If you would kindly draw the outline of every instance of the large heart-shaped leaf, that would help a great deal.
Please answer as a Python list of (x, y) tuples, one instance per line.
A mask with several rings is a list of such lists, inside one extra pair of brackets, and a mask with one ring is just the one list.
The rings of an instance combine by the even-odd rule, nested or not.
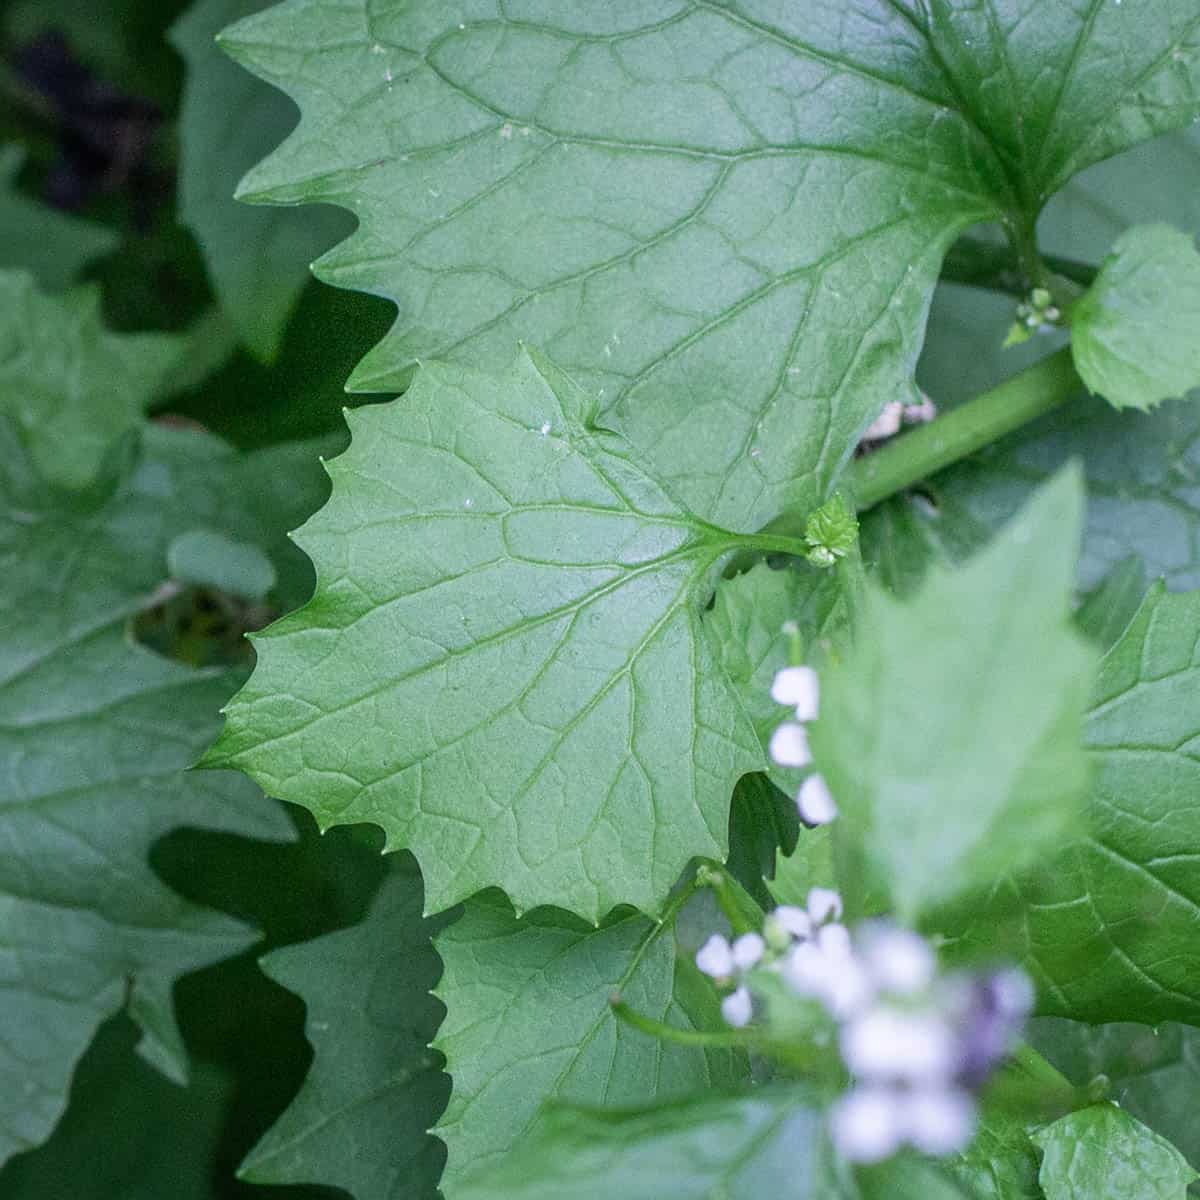
[(587, 398), (547, 365), (526, 356), (501, 378), (441, 365), (427, 366), (403, 400), (350, 413), (352, 448), (331, 464), (333, 499), (297, 536), (319, 567), (314, 601), (256, 638), (259, 660), (253, 677), (228, 708), (228, 726), (206, 761), (244, 768), (272, 794), (310, 807), (322, 825), (371, 820), (384, 827), (390, 847), (409, 846), (422, 864), (430, 909), (443, 909), (487, 886), (502, 886), (521, 911), (550, 902), (596, 919), (621, 902), (655, 912), (691, 856), (725, 854), (729, 796), (740, 775), (766, 766), (765, 755), (731, 681), (722, 673), (702, 612), (714, 567), (738, 540), (694, 517), (633, 461), (623, 440), (590, 427)]
[(787, 508), (813, 506), (884, 402), (907, 391), (939, 262), (956, 232), (981, 219), (1003, 219), (1024, 249), (1041, 203), (1081, 167), (1194, 116), (1200, 75), (1200, 16), (1191, 0), (1039, 5), (1035, 16), (1012, 3), (888, 0), (636, 0), (610, 5), (550, 5), (541, 0), (290, 0), (226, 33), (226, 48), (254, 71), (291, 93), (303, 112), (298, 132), (242, 183), (245, 198), (282, 203), (321, 200), (348, 206), (360, 221), (358, 233), (319, 264), (323, 279), (393, 298), (400, 314), (391, 336), (363, 363), (352, 384), (365, 390), (401, 387), (419, 356), (506, 364), (519, 336), (541, 346), (597, 394), (620, 427), (699, 514), (733, 529), (757, 528)]

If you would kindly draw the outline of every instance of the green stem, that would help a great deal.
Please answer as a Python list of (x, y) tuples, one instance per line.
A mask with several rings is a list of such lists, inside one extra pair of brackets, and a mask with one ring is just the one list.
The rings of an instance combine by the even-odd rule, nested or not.
[(1069, 348), (1064, 348), (990, 391), (856, 460), (849, 472), (848, 487), (862, 512), (1072, 399), (1083, 386), (1075, 370)]
[(712, 1032), (680, 1029), (649, 1017), (632, 1009), (615, 994), (609, 1000), (614, 1014), (619, 1020), (657, 1039), (685, 1046), (715, 1048), (748, 1048), (761, 1040), (757, 1032), (746, 1030), (735, 1030)]

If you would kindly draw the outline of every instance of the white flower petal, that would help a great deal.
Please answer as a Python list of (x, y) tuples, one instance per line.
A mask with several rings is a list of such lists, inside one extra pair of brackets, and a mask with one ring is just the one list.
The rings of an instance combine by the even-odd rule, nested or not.
[(881, 989), (898, 995), (911, 996), (926, 990), (932, 982), (937, 970), (936, 956), (928, 941), (912, 931), (891, 927), (882, 927), (866, 932), (862, 939), (863, 953), (868, 969)]
[(772, 760), (779, 765), (787, 767), (806, 767), (812, 760), (808, 742), (807, 732), (803, 726), (794, 722), (785, 722), (776, 728), (770, 740), (769, 751)]
[(993, 995), (999, 1008), (1005, 1016), (1023, 1021), (1032, 1011), (1036, 999), (1033, 985), (1026, 973), (1018, 968), (1011, 968), (999, 972), (993, 976), (990, 982)]
[(752, 1012), (752, 1001), (750, 992), (745, 986), (737, 988), (734, 992), (724, 998), (721, 1003), (721, 1012), (726, 1023), (733, 1027), (738, 1028), (745, 1026), (751, 1018)]
[(820, 924), (831, 918), (838, 919), (843, 915), (843, 904), (840, 895), (834, 890), (818, 887), (810, 890), (807, 900), (808, 912), (814, 924)]
[(832, 1109), (830, 1131), (835, 1147), (846, 1161), (865, 1164), (879, 1162), (893, 1154), (900, 1147), (902, 1139), (902, 1101), (894, 1092), (879, 1088), (856, 1088), (839, 1099)]
[(935, 1017), (877, 1006), (843, 1027), (840, 1041), (843, 1059), (852, 1073), (865, 1078), (885, 1078), (915, 1082), (933, 1083), (949, 1079), (958, 1067), (961, 1056), (957, 1042), (947, 1023)]
[(742, 935), (736, 939), (732, 946), (732, 956), (735, 967), (742, 971), (748, 970), (755, 966), (761, 959), (765, 950), (765, 941), (761, 935), (752, 932)]
[(960, 1088), (944, 1088), (919, 1089), (909, 1094), (903, 1110), (903, 1137), (922, 1153), (933, 1155), (947, 1155), (965, 1150), (975, 1132), (976, 1118), (976, 1105), (971, 1096)]
[(828, 957), (822, 953), (814, 942), (804, 941), (794, 947), (784, 962), (782, 972), (784, 980), (797, 994), (809, 998), (823, 998), (830, 988), (835, 967)]
[(732, 950), (727, 940), (719, 934), (713, 934), (704, 944), (696, 954), (695, 961), (699, 970), (707, 976), (717, 979), (728, 977), (733, 973), (734, 965)]
[(808, 826), (818, 826), (828, 824), (838, 816), (839, 811), (836, 803), (829, 789), (821, 775), (812, 773), (802, 784), (796, 798), (797, 808), (802, 821)]
[(782, 905), (773, 910), (771, 917), (781, 928), (793, 937), (800, 939), (808, 938), (812, 933), (812, 921), (808, 913), (799, 907), (787, 905)]
[(800, 666), (781, 669), (775, 676), (770, 694), (777, 703), (792, 706), (795, 710), (797, 720), (802, 722), (814, 720), (818, 714), (819, 696), (819, 683), (817, 673), (810, 667)]

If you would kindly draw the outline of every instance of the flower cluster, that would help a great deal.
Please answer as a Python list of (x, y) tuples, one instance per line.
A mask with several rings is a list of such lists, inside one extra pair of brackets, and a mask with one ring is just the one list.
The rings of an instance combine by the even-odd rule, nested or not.
[(739, 1027), (749, 1022), (753, 1011), (753, 971), (775, 971), (795, 996), (818, 1003), (836, 1026), (840, 1055), (853, 1080), (831, 1113), (831, 1135), (840, 1153), (850, 1162), (879, 1162), (907, 1144), (927, 1154), (941, 1155), (964, 1150), (973, 1134), (976, 1120), (976, 1093), (1010, 1049), (1032, 1007), (1032, 989), (1024, 973), (1012, 969), (987, 975), (939, 971), (936, 952), (924, 937), (881, 920), (865, 922), (853, 936), (842, 922), (842, 901), (836, 892), (816, 887), (810, 892), (806, 908), (781, 906), (767, 916), (762, 935), (748, 932), (731, 944), (715, 934), (696, 955), (698, 968), (731, 990), (721, 1007), (727, 1023)]
[[(776, 674), (770, 694), (776, 702), (794, 708), (795, 720), (785, 721), (775, 729), (769, 744), (769, 752), (774, 762), (784, 767), (806, 767), (812, 762), (805, 723), (817, 718), (819, 703), (819, 685), (816, 673), (811, 667), (795, 666), (782, 669)], [(814, 773), (805, 778), (795, 798), (801, 820), (810, 827), (829, 823), (838, 816), (838, 808), (828, 787), (821, 775)]]

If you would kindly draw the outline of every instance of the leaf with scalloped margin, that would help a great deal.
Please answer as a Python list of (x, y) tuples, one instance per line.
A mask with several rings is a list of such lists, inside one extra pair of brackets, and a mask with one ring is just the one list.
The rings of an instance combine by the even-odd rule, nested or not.
[(441, 969), (429, 939), (447, 920), (422, 920), (422, 879), (410, 855), (391, 856), (390, 871), (365, 918), (354, 927), (272, 952), (261, 961), (265, 974), (303, 999), (307, 1009), (306, 1030), (314, 1049), (314, 1062), (297, 1097), (244, 1160), (238, 1176), (255, 1184), (319, 1183), (344, 1189), (358, 1200), (383, 1200), (398, 1196), (433, 1200), (444, 1159), (442, 1148), (427, 1132), (444, 1110), (450, 1087), (437, 1054), (427, 1049), (441, 1018), (441, 1006), (428, 994)]
[(296, 536), (318, 565), (318, 591), (309, 605), (254, 637), (259, 662), (248, 684), (227, 707), (227, 726), (204, 762), (247, 770), (269, 793), (312, 809), (321, 825), (372, 820), (384, 828), (389, 848), (410, 847), (421, 864), (430, 910), (444, 909), (487, 886), (501, 886), (521, 911), (551, 902), (595, 920), (621, 902), (656, 912), (690, 857), (725, 855), (729, 797), (740, 775), (766, 767), (766, 757), (700, 616), (718, 566), (738, 539), (694, 518), (634, 462), (621, 438), (589, 426), (589, 399), (544, 361), (525, 356), (501, 377), (427, 364), (403, 399), (350, 412), (352, 447), (329, 465), (333, 498)]
[(598, 930), (558, 910), (541, 909), (517, 921), (507, 901), (491, 892), (468, 901), (462, 917), (435, 940), (446, 970), (435, 992), (448, 1011), (434, 1045), (444, 1053), (454, 1084), (449, 1106), (435, 1132), (448, 1144), (448, 1158), (443, 1186), (449, 1200), (479, 1171), (485, 1174), (526, 1137), (537, 1134), (541, 1104), (554, 1101), (581, 1105), (636, 1106), (748, 1081), (748, 1066), (741, 1054), (663, 1043), (616, 1020), (608, 1001), (615, 990), (637, 1012), (685, 1028), (721, 1028), (714, 991), (690, 960), (678, 953), (670, 919), (661, 924), (634, 913), (613, 914)]
[(958, 231), (979, 220), (1006, 217), (1023, 226), (1076, 170), (1157, 133), (1186, 124), (1200, 108), (1200, 16), (1191, 0), (1039, 5), (1037, 20), (960, 0), (919, 7), (900, 0), (638, 0), (580, 7), (525, 0), (291, 0), (226, 32), (222, 42), (239, 61), (292, 96), (303, 113), (298, 131), (243, 181), (241, 196), (274, 204), (324, 200), (352, 209), (361, 228), (317, 266), (324, 280), (393, 298), (400, 312), (392, 334), (362, 363), (350, 386), (382, 391), (404, 386), (418, 357), (456, 358), (488, 366), (510, 362), (518, 337), (539, 345), (594, 393), (617, 425), (701, 516), (733, 529), (755, 529), (785, 510), (814, 508), (883, 402), (908, 393), (930, 293), (944, 252)]
[[(194, 670), (155, 655), (132, 640), (127, 626), (167, 577), (167, 546), (198, 521), (223, 528), (270, 551), (290, 582), (281, 595), (294, 595), (303, 585), (303, 568), (281, 534), (312, 500), (313, 490), (300, 464), (307, 457), (313, 485), (321, 486), (312, 451), (289, 447), (241, 458), (211, 437), (147, 427), (139, 449), (130, 448), (115, 477), (70, 496), (48, 488), (26, 456), (11, 421), (0, 420), (0, 805), (0, 982), (0, 1027), (0, 1160), (44, 1140), (63, 1110), (74, 1065), (103, 1021), (126, 1005), (142, 1030), (141, 1054), (173, 1080), (186, 1076), (186, 1057), (171, 1011), (171, 988), (178, 976), (234, 954), (256, 937), (244, 924), (187, 902), (163, 885), (146, 858), (160, 836), (183, 825), (283, 841), (294, 835), (282, 812), (237, 774), (195, 774), (186, 770), (214, 734), (219, 708), (241, 676), (229, 670)], [(286, 477), (286, 490), (263, 481)]]
[(1039, 1172), (1039, 1181), (1049, 1200), (1185, 1200), (1188, 1186), (1197, 1176), (1175, 1147), (1112, 1103), (1102, 1103), (1073, 1112), (1031, 1135), (1042, 1151), (1044, 1156)]
[(326, 208), (263, 210), (236, 203), (233, 195), (240, 177), (296, 126), (296, 111), (288, 100), (227, 61), (213, 41), (221, 27), (265, 9), (271, 0), (198, 0), (169, 31), (169, 38), (187, 65), (180, 120), (179, 204), (181, 221), (194, 231), (220, 304), (249, 350), (259, 359), (271, 362), (279, 351), (287, 322), (309, 277), (310, 260), (346, 235), (351, 224), (344, 213)]
[(119, 241), (118, 235), (105, 227), (61, 212), (22, 193), (16, 182), (26, 154), (18, 144), (0, 146), (0, 268), (30, 271), (41, 287), (53, 292), (62, 289), (72, 283), (86, 264), (113, 249)]
[(99, 291), (88, 287), (57, 298), (42, 294), (25, 271), (0, 271), (0, 413), (14, 419), (22, 433), (34, 462), (47, 480), (62, 488), (83, 488), (94, 480), (111, 445), (121, 435), (135, 428), (183, 353), (185, 339), (167, 334), (120, 334), (108, 332), (101, 320)]
[(1161, 584), (1152, 589), (1133, 621), (1103, 660), (1085, 731), (1093, 773), (1088, 804), (1088, 834), (1037, 870), (1004, 881), (953, 929), (970, 949), (1017, 953), (1038, 984), (1040, 1013), (1096, 1022), (1128, 1020), (1200, 1022), (1200, 674), (1200, 593), (1168, 594)]
[(1194, 237), (1165, 224), (1136, 225), (1118, 238), (1092, 286), (1071, 311), (1071, 351), (1080, 376), (1091, 392), (1102, 394), (1114, 407), (1148, 409), (1165, 399), (1177, 397), (1200, 385), (1200, 258)]

